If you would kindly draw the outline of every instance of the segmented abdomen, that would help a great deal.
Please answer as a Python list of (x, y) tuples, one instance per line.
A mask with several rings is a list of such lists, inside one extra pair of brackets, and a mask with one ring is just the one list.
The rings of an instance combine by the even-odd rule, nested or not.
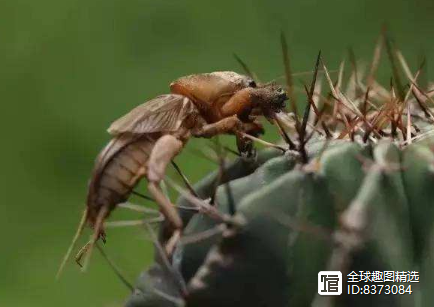
[(124, 135), (120, 135), (110, 141), (108, 145), (103, 149), (96, 160), (94, 170), (90, 181), (87, 201), (88, 213), (87, 219), (89, 224), (93, 226), (102, 207), (106, 206), (110, 212), (114, 209), (116, 205), (127, 200), (133, 189), (141, 179), (146, 175), (147, 167), (147, 162), (156, 141), (160, 135), (154, 134), (150, 134), (142, 136)]

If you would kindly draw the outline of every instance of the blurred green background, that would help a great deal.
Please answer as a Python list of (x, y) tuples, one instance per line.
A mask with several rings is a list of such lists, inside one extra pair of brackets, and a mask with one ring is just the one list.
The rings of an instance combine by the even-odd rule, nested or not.
[[(285, 30), (291, 52), (294, 72), (311, 70), (318, 50), (322, 49), (324, 58), (333, 70), (351, 45), (358, 57), (369, 60), (382, 24), (387, 22), (405, 55), (414, 66), (420, 53), (434, 55), (433, 25), (434, 2), (430, 0), (355, 0), (231, 1), (167, 0), (163, 1), (137, 0), (67, 0), (59, 1), (1, 0), (0, 5), (0, 76), (2, 144), (1, 148), (0, 207), (0, 306), (120, 306), (128, 293), (96, 252), (89, 272), (83, 276), (71, 261), (60, 281), (54, 282), (55, 272), (76, 228), (85, 201), (87, 181), (96, 155), (109, 138), (105, 130), (112, 121), (140, 103), (159, 94), (168, 92), (168, 84), (177, 77), (193, 73), (220, 70), (240, 70), (232, 56), (234, 52), (241, 56), (264, 81), (283, 76), (279, 43), (280, 30)], [(142, 229), (118, 229), (109, 232), (107, 251), (132, 281), (150, 263), (152, 255), (149, 241)], [(178, 160), (193, 182), (215, 167), (186, 150)], [(116, 212), (116, 218), (134, 218), (138, 215)], [(190, 149), (204, 143), (191, 142)], [(428, 62), (428, 68), (432, 70), (434, 62)]]

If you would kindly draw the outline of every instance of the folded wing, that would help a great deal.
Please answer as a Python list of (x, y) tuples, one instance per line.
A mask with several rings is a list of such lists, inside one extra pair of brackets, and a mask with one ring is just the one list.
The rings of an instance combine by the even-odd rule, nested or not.
[(117, 135), (125, 133), (135, 134), (139, 134), (161, 132), (170, 132), (178, 130), (183, 122), (188, 116), (198, 112), (197, 108), (190, 99), (184, 96), (175, 94), (168, 94), (159, 96), (137, 107), (119, 119), (112, 123), (108, 130), (111, 135)]

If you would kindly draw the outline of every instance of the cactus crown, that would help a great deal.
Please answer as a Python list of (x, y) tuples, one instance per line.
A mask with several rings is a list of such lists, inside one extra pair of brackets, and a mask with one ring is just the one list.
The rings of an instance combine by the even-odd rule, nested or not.
[[(178, 202), (180, 213), (186, 226), (184, 235), (172, 259), (168, 259), (156, 248), (155, 264), (140, 276), (134, 291), (127, 303), (128, 307), (157, 306), (307, 306), (311, 305), (344, 306), (365, 306), (368, 302), (366, 298), (344, 295), (332, 300), (317, 294), (317, 277), (319, 270), (342, 271), (344, 276), (354, 271), (420, 271), (424, 282), (411, 284), (418, 295), (370, 296), (369, 304), (377, 306), (410, 305), (416, 298), (425, 306), (434, 301), (429, 285), (434, 279), (433, 254), (434, 173), (433, 84), (423, 84), (423, 64), (413, 73), (400, 52), (386, 35), (380, 35), (373, 57), (365, 72), (351, 56), (350, 77), (344, 82), (345, 66), (342, 62), (334, 80), (319, 54), (316, 62), (311, 84), (304, 87), (307, 103), (302, 113), (296, 100), (285, 40), (282, 36), (287, 91), (291, 104), (292, 113), (281, 112), (274, 119), (283, 141), (278, 145), (252, 138), (270, 148), (260, 151), (254, 162), (240, 157), (229, 163), (220, 162), (221, 168), (192, 187), (196, 196), (184, 191)], [(389, 85), (383, 86), (374, 78), (384, 50), (391, 65), (392, 77)], [(158, 241), (164, 241), (168, 230), (163, 223)], [(238, 58), (248, 74), (252, 75), (246, 65)]]

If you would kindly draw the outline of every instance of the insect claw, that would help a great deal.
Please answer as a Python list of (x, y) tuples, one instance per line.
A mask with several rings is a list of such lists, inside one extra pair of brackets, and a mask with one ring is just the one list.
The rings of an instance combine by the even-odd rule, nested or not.
[(105, 232), (101, 232), (99, 235), (99, 240), (100, 238), (105, 245), (106, 242), (106, 236)]
[(82, 269), (83, 272), (87, 270), (87, 268), (89, 265), (90, 259), (95, 245), (100, 238), (105, 238), (105, 234), (103, 230), (104, 219), (106, 218), (108, 211), (109, 213), (109, 209), (106, 205), (100, 209), (95, 224), (94, 233), (91, 238), (89, 242), (85, 245), (85, 251), (84, 249), (85, 256), (84, 263)]
[(81, 261), (83, 257), (87, 251), (89, 247), (90, 241), (89, 241), (81, 248), (75, 257), (75, 262), (82, 268), (83, 268), (83, 264), (82, 266)]

